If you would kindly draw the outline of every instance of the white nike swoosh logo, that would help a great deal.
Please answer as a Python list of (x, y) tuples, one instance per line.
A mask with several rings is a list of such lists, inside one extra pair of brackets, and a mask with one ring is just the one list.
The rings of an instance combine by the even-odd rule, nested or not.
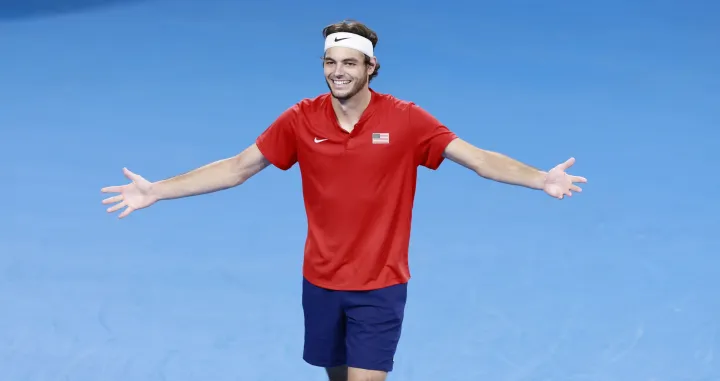
[(325, 141), (329, 139), (319, 139), (316, 137), (315, 139), (314, 137), (314, 142), (316, 143), (320, 143)]

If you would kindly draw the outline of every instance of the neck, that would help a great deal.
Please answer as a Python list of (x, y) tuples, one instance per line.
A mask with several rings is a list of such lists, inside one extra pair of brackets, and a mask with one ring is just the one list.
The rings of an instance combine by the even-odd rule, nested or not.
[(370, 103), (371, 97), (371, 93), (368, 87), (366, 87), (350, 98), (342, 100), (332, 97), (332, 105), (339, 122), (343, 126), (354, 126), (359, 120), (361, 116)]

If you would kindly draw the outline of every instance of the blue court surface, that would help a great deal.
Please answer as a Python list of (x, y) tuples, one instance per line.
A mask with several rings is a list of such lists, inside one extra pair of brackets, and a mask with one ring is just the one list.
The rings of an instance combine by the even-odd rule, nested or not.
[(323, 372), (302, 362), (301, 261), (306, 228), (298, 166), (287, 172), (269, 168), (239, 188), (200, 197), (164, 202), (120, 220), (105, 212), (100, 187), (125, 183), (123, 166), (155, 181), (240, 152), (290, 104), (326, 91), (321, 69), (322, 27), (348, 17), (364, 21), (381, 35), (377, 53), (382, 67), (371, 87), (420, 104), (468, 141), (547, 170), (573, 155), (578, 161), (569, 172), (589, 178), (583, 193), (558, 202), (540, 192), (485, 181), (448, 160), (438, 171), (420, 169), (410, 259), (412, 275), (405, 327), (391, 380), (598, 381), (708, 381), (720, 379), (720, 158), (720, 8), (715, 2), (523, 1), (475, 3), (390, 1), (299, 4), (288, 1), (5, 1), (0, 1), (0, 189), (3, 217), (0, 221), (0, 381), (127, 381), (324, 380)]

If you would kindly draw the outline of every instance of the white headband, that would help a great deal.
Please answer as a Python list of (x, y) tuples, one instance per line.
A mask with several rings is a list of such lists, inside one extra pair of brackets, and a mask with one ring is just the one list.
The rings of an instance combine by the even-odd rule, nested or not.
[(356, 34), (344, 32), (339, 32), (328, 35), (325, 40), (325, 51), (332, 47), (345, 47), (357, 50), (365, 54), (370, 57), (374, 57), (373, 46), (371, 40)]

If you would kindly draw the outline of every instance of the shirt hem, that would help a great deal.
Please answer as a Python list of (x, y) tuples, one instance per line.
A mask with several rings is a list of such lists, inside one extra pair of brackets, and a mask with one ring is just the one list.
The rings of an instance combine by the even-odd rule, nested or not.
[(362, 285), (350, 284), (346, 286), (338, 286), (331, 281), (320, 281), (303, 273), (303, 278), (313, 285), (322, 288), (334, 291), (368, 291), (382, 289), (396, 285), (408, 283), (411, 277), (403, 278), (394, 278), (384, 282), (366, 282)]

